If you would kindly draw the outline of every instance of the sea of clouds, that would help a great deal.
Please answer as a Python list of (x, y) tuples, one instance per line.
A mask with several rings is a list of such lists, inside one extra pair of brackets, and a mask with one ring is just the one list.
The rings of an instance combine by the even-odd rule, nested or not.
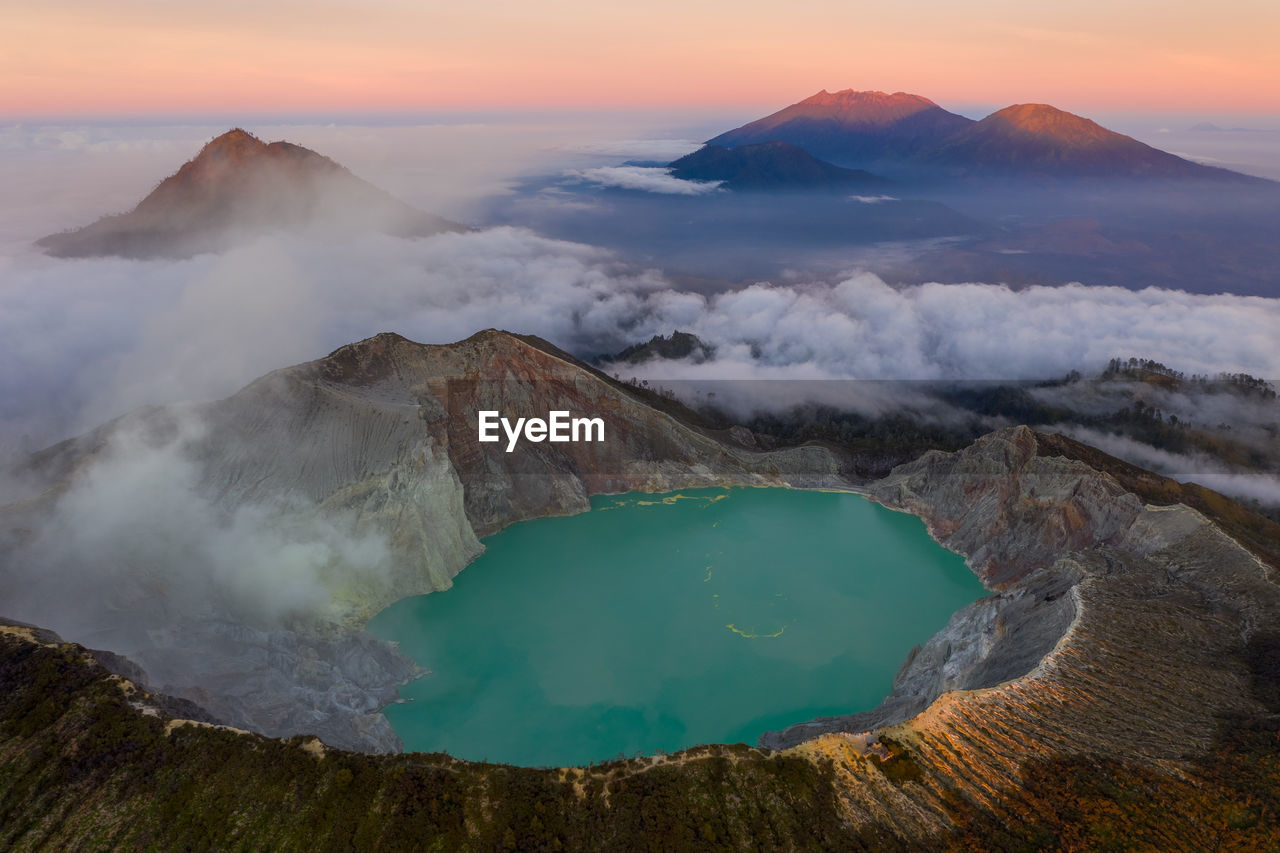
[(676, 178), (668, 168), (639, 166), (609, 166), (567, 171), (566, 176), (602, 186), (664, 194), (693, 196), (710, 194), (719, 190), (722, 181), (693, 181)]
[(680, 291), (659, 270), (630, 267), (605, 250), (545, 238), (515, 227), (407, 241), (373, 234), (329, 244), (282, 236), (266, 238), (225, 253), (180, 261), (58, 260), (30, 251), (0, 260), (4, 283), (0, 288), (0, 425), (7, 443), (33, 450), (144, 404), (223, 397), (272, 369), (322, 356), (343, 344), (389, 330), (429, 344), (455, 341), (489, 326), (534, 334), (582, 356), (605, 354), (676, 329), (694, 333), (715, 349), (715, 357), (705, 362), (653, 362), (630, 371), (649, 379), (1015, 379), (1059, 377), (1072, 369), (1098, 370), (1113, 356), (1153, 357), (1188, 373), (1246, 372), (1265, 377), (1280, 376), (1280, 299), (1075, 285), (1016, 289), (987, 283), (892, 286), (870, 273), (853, 272), (833, 282), (758, 284), (713, 295)]

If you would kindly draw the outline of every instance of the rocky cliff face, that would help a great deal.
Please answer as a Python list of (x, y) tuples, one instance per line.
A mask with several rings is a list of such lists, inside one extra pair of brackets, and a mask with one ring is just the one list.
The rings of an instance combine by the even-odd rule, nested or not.
[[(489, 330), (452, 346), (424, 346), (389, 333), (341, 348), (323, 359), (271, 373), (226, 400), (201, 405), (145, 409), (32, 457), (28, 474), (41, 479), (46, 489), (38, 499), (5, 509), (9, 529), (24, 531), (9, 551), (9, 563), (29, 567), (0, 574), (5, 600), (24, 604), (16, 615), (132, 657), (164, 692), (192, 699), (228, 723), (273, 735), (317, 733), (334, 745), (385, 751), (399, 746), (379, 710), (414, 673), (413, 665), (387, 645), (359, 632), (369, 617), (399, 598), (443, 589), (483, 549), (478, 539), (518, 520), (586, 511), (591, 494), (736, 485), (839, 485), (836, 458), (819, 446), (764, 453), (683, 422), (660, 408), (674, 404), (611, 380), (543, 342)], [(554, 409), (604, 420), (604, 440), (599, 442), (494, 444), (478, 442), (477, 412), (495, 410), (508, 417), (544, 417)], [(111, 515), (120, 535), (73, 544), (121, 504), (157, 518)], [(47, 581), (66, 582), (77, 576), (82, 594), (72, 603), (52, 595)]]
[[(998, 779), (1016, 778), (1028, 761), (1049, 756), (1077, 756), (1097, 763), (1114, 756), (1166, 767), (1205, 752), (1230, 715), (1265, 715), (1247, 664), (1248, 648), (1280, 618), (1280, 592), (1273, 568), (1201, 513), (1184, 505), (1145, 505), (1109, 474), (1056, 454), (1027, 427), (993, 433), (956, 454), (931, 453), (898, 469), (869, 489), (872, 497), (890, 507), (920, 514), (937, 540), (962, 554), (995, 595), (961, 611), (902, 667), (887, 703), (871, 713), (819, 720), (765, 736), (761, 744), (835, 759), (850, 821), (863, 824), (886, 820), (913, 836), (946, 830), (947, 797), (970, 797), (1011, 818), (1017, 807), (1000, 800)], [(906, 744), (921, 775), (906, 808), (902, 790), (889, 790), (883, 776), (867, 772), (862, 760), (888, 742)]]
[[(754, 452), (679, 421), (633, 391), (540, 341), (491, 330), (450, 346), (425, 346), (388, 333), (339, 349), (324, 359), (273, 373), (201, 413), (210, 432), (196, 446), (210, 485), (228, 505), (256, 502), (283, 494), (303, 497), (330, 512), (353, 511), (359, 526), (387, 534), (396, 554), (411, 555), (415, 567), (386, 590), (369, 590), (357, 620), (405, 595), (442, 589), (480, 550), (476, 539), (519, 520), (586, 511), (590, 494), (653, 491), (721, 485), (808, 485), (837, 482), (835, 458), (817, 446), (770, 453)], [(478, 411), (498, 411), (508, 417), (545, 417), (554, 409), (604, 420), (604, 441), (559, 443), (522, 441), (508, 453), (505, 433), (496, 444), (478, 441)]]

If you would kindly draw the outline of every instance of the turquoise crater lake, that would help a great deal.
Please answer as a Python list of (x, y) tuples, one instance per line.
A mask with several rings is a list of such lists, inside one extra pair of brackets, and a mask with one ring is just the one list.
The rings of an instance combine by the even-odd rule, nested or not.
[(575, 765), (714, 742), (755, 742), (761, 733), (820, 716), (868, 710), (883, 700), (908, 652), (944, 626), (952, 613), (986, 593), (961, 558), (930, 540), (920, 519), (885, 509), (855, 494), (774, 489), (691, 490), (669, 495), (632, 494), (594, 497), (588, 514), (518, 523), (486, 540), (487, 551), (459, 575), (450, 590), (401, 600), (374, 617), (369, 631), (394, 642), (430, 673), (401, 689), (402, 702), (384, 711), (409, 751), (444, 752), (465, 759), (533, 766)]

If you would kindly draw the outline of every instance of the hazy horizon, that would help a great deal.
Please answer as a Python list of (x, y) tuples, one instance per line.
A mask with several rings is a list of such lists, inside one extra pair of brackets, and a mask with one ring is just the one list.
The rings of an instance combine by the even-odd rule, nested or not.
[[(481, 214), (479, 201), (504, 195), (518, 178), (633, 160), (666, 162), (693, 150), (706, 139), (764, 114), (747, 110), (636, 109), (607, 111), (579, 110), (437, 112), (390, 115), (331, 114), (311, 117), (220, 115), (89, 121), (83, 120), (0, 122), (0, 177), (9, 191), (0, 203), (0, 246), (9, 246), (8, 254), (47, 233), (83, 226), (103, 215), (130, 209), (157, 183), (197, 153), (205, 142), (233, 127), (241, 127), (269, 142), (282, 139), (314, 149), (415, 206), (468, 222)], [(1280, 181), (1280, 110), (1273, 116), (1133, 112), (1086, 115), (1112, 129), (1189, 159)], [(1191, 130), (1202, 122), (1218, 125), (1222, 131)], [(986, 106), (961, 113), (981, 118)]]
[(1144, 5), (1087, 0), (1062, 7), (983, 0), (961, 6), (935, 0), (904, 6), (839, 6), (808, 0), (782, 7), (757, 0), (710, 0), (695, 6), (663, 0), (640, 7), (568, 1), (534, 7), (508, 0), (445, 9), (389, 0), (316, 4), (290, 0), (274, 3), (167, 4), (127, 0), (104, 7), (65, 0), (11, 3), (0, 39), (0, 115), (114, 114), (163, 111), (405, 109), (474, 107), (687, 106), (715, 103), (752, 108), (792, 102), (822, 87), (914, 91), (937, 100), (988, 103), (1048, 102), (1077, 113), (1142, 104), (1157, 108), (1259, 113), (1280, 111), (1280, 58), (1274, 50), (1280, 8), (1263, 0), (1225, 0), (1210, 7), (1188, 2), (1161, 4), (1156, 15)]

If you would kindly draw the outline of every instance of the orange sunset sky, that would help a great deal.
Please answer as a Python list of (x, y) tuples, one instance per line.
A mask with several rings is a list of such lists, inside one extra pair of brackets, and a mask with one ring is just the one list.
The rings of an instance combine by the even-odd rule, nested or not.
[(972, 0), (923, 0), (889, 3), (756, 0), (657, 0), (625, 4), (600, 0), (480, 0), (468, 4), (415, 0), (367, 0), (363, 2), (243, 0), (35, 0), (0, 0), (0, 117), (109, 116), (240, 111), (399, 111), (470, 108), (781, 106), (824, 88), (906, 90), (949, 104), (1044, 101), (1069, 109), (1280, 114), (1280, 3), (1275, 0), (1110, 0)]

